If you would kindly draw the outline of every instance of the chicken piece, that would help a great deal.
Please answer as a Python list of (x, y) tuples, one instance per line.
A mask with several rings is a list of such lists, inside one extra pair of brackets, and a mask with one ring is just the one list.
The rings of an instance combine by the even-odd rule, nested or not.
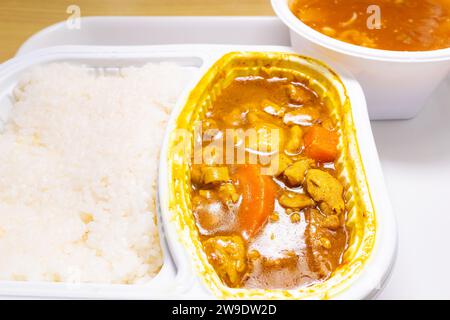
[(289, 139), (286, 144), (286, 151), (291, 154), (297, 154), (300, 150), (303, 144), (303, 138), (302, 140), (303, 135), (303, 131), (300, 126), (292, 126), (289, 130)]
[(320, 245), (326, 249), (331, 249), (332, 245), (331, 246), (331, 241), (327, 238), (325, 237), (323, 237), (319, 239)]
[(300, 84), (299, 85), (289, 84), (287, 87), (287, 92), (290, 99), (294, 102), (298, 104), (305, 104), (313, 101), (315, 97), (314, 93), (309, 89), (306, 87)]
[(304, 194), (300, 194), (293, 192), (292, 192), (287, 191), (282, 193), (280, 197), (278, 199), (279, 202), (283, 207), (288, 208), (303, 209), (303, 208), (315, 205), (315, 203), (311, 198)]
[(329, 215), (337, 215), (341, 213), (337, 213), (337, 212), (329, 203), (325, 202), (321, 202), (320, 204), (319, 202), (319, 207), (322, 213)]
[(320, 278), (329, 276), (334, 269), (338, 266), (341, 260), (341, 254), (345, 248), (346, 240), (345, 232), (343, 230), (337, 231), (322, 227), (322, 223), (327, 217), (321, 213), (316, 209), (312, 208), (305, 211), (305, 217), (307, 225), (305, 232), (305, 238), (307, 246), (307, 255), (310, 267), (318, 274)]
[(318, 169), (310, 169), (306, 175), (306, 188), (308, 192), (316, 202), (319, 202), (319, 207), (323, 213), (329, 215), (340, 214), (344, 212), (345, 208), (343, 197), (343, 187), (341, 183), (329, 173)]
[(240, 284), (243, 275), (247, 268), (246, 260), (247, 260), (245, 247), (243, 239), (238, 236), (219, 236), (210, 238), (204, 242), (204, 248), (210, 262), (213, 266), (221, 279), (228, 285), (231, 287), (236, 287)]
[(287, 179), (290, 185), (295, 187), (300, 186), (303, 182), (304, 181), (307, 170), (313, 166), (314, 165), (314, 161), (310, 159), (305, 158), (295, 162), (284, 170), (284, 175)]
[(202, 179), (204, 184), (209, 184), (211, 183), (216, 184), (229, 181), (230, 179), (229, 172), (227, 167), (221, 167), (203, 166), (202, 168), (201, 166)]
[(337, 230), (340, 226), (340, 221), (338, 216), (336, 215), (328, 215), (330, 216), (326, 216), (320, 223), (320, 226), (331, 230)]
[(277, 166), (278, 166), (274, 175), (274, 176), (278, 176), (282, 174), (292, 163), (292, 159), (284, 154), (279, 154), (278, 158), (275, 160), (278, 161)]
[(233, 202), (231, 203), (236, 203), (239, 199), (239, 195), (236, 190), (235, 186), (231, 183), (226, 183), (220, 186), (218, 191), (219, 193), (219, 197), (226, 203)]

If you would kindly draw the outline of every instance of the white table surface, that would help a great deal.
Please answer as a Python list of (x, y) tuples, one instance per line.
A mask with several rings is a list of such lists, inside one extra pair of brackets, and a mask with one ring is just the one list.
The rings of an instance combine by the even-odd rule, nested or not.
[[(420, 114), (412, 120), (396, 121), (372, 121), (373, 131), (393, 208), (398, 222), (399, 234), (398, 256), (391, 276), (379, 299), (450, 299), (450, 252), (449, 248), (450, 240), (450, 143), (450, 79), (447, 79), (433, 95)], [(132, 21), (127, 18), (121, 18), (120, 24), (113, 18), (93, 18), (83, 21), (81, 30), (76, 33), (64, 29), (64, 23), (39, 34), (23, 46), (20, 53), (48, 46), (62, 44), (91, 44), (116, 45), (182, 43), (226, 43), (247, 44), (290, 45), (288, 31), (276, 18), (263, 17), (241, 18), (161, 18), (147, 17)], [(120, 33), (108, 32), (119, 27)], [(139, 26), (140, 32), (136, 34), (136, 22)], [(173, 33), (175, 29), (182, 30), (182, 33)], [(174, 23), (182, 27), (174, 29)], [(247, 27), (253, 25), (253, 31)]]
[(418, 116), (412, 120), (396, 121), (372, 121), (372, 127), (394, 212), (397, 218), (399, 235), (399, 246), (397, 259), (391, 278), (379, 298), (392, 299), (450, 299), (450, 248), (450, 208), (448, 204), (450, 197), (450, 80), (446, 80), (438, 89)]

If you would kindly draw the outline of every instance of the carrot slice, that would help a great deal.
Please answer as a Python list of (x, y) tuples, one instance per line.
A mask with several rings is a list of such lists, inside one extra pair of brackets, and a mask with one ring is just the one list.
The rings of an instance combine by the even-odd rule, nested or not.
[(251, 239), (260, 231), (267, 221), (270, 215), (273, 213), (277, 187), (274, 181), (269, 176), (261, 175), (259, 165), (244, 165), (238, 169), (235, 176), (239, 184), (242, 194), (242, 200), (238, 212), (238, 216), (240, 227), (243, 237), (247, 240)]
[(305, 154), (309, 157), (315, 160), (322, 162), (331, 162), (335, 160), (337, 156), (338, 152), (337, 146), (338, 144), (339, 138), (336, 132), (328, 130), (320, 126), (314, 126), (306, 133), (304, 137), (305, 149)]

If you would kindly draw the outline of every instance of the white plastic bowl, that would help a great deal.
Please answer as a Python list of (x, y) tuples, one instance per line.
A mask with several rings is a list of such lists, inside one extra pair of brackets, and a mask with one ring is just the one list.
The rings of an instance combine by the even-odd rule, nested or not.
[(450, 67), (450, 48), (430, 51), (404, 52), (373, 49), (355, 45), (340, 41), (327, 36), (311, 28), (305, 24), (292, 13), (289, 7), (290, 0), (271, 0), (273, 9), (278, 16), (290, 29), (292, 45), (295, 51), (318, 58), (333, 66), (340, 66), (352, 72), (363, 88), (367, 99), (370, 118), (374, 120), (381, 119), (408, 119), (414, 117), (425, 103), (427, 99), (436, 88), (446, 77), (449, 73)]

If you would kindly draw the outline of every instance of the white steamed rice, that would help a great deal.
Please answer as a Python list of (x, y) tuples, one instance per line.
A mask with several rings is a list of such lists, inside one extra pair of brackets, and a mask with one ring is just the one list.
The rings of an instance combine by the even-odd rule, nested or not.
[(169, 113), (190, 75), (188, 70), (175, 65), (162, 63), (122, 69), (118, 76), (99, 76), (86, 67), (64, 64), (53, 64), (37, 67), (24, 76), (14, 91), (14, 102), (10, 117), (0, 134), (0, 280), (11, 280), (114, 283), (142, 283), (152, 278), (161, 269), (162, 257), (156, 222), (155, 193), (159, 150)]

